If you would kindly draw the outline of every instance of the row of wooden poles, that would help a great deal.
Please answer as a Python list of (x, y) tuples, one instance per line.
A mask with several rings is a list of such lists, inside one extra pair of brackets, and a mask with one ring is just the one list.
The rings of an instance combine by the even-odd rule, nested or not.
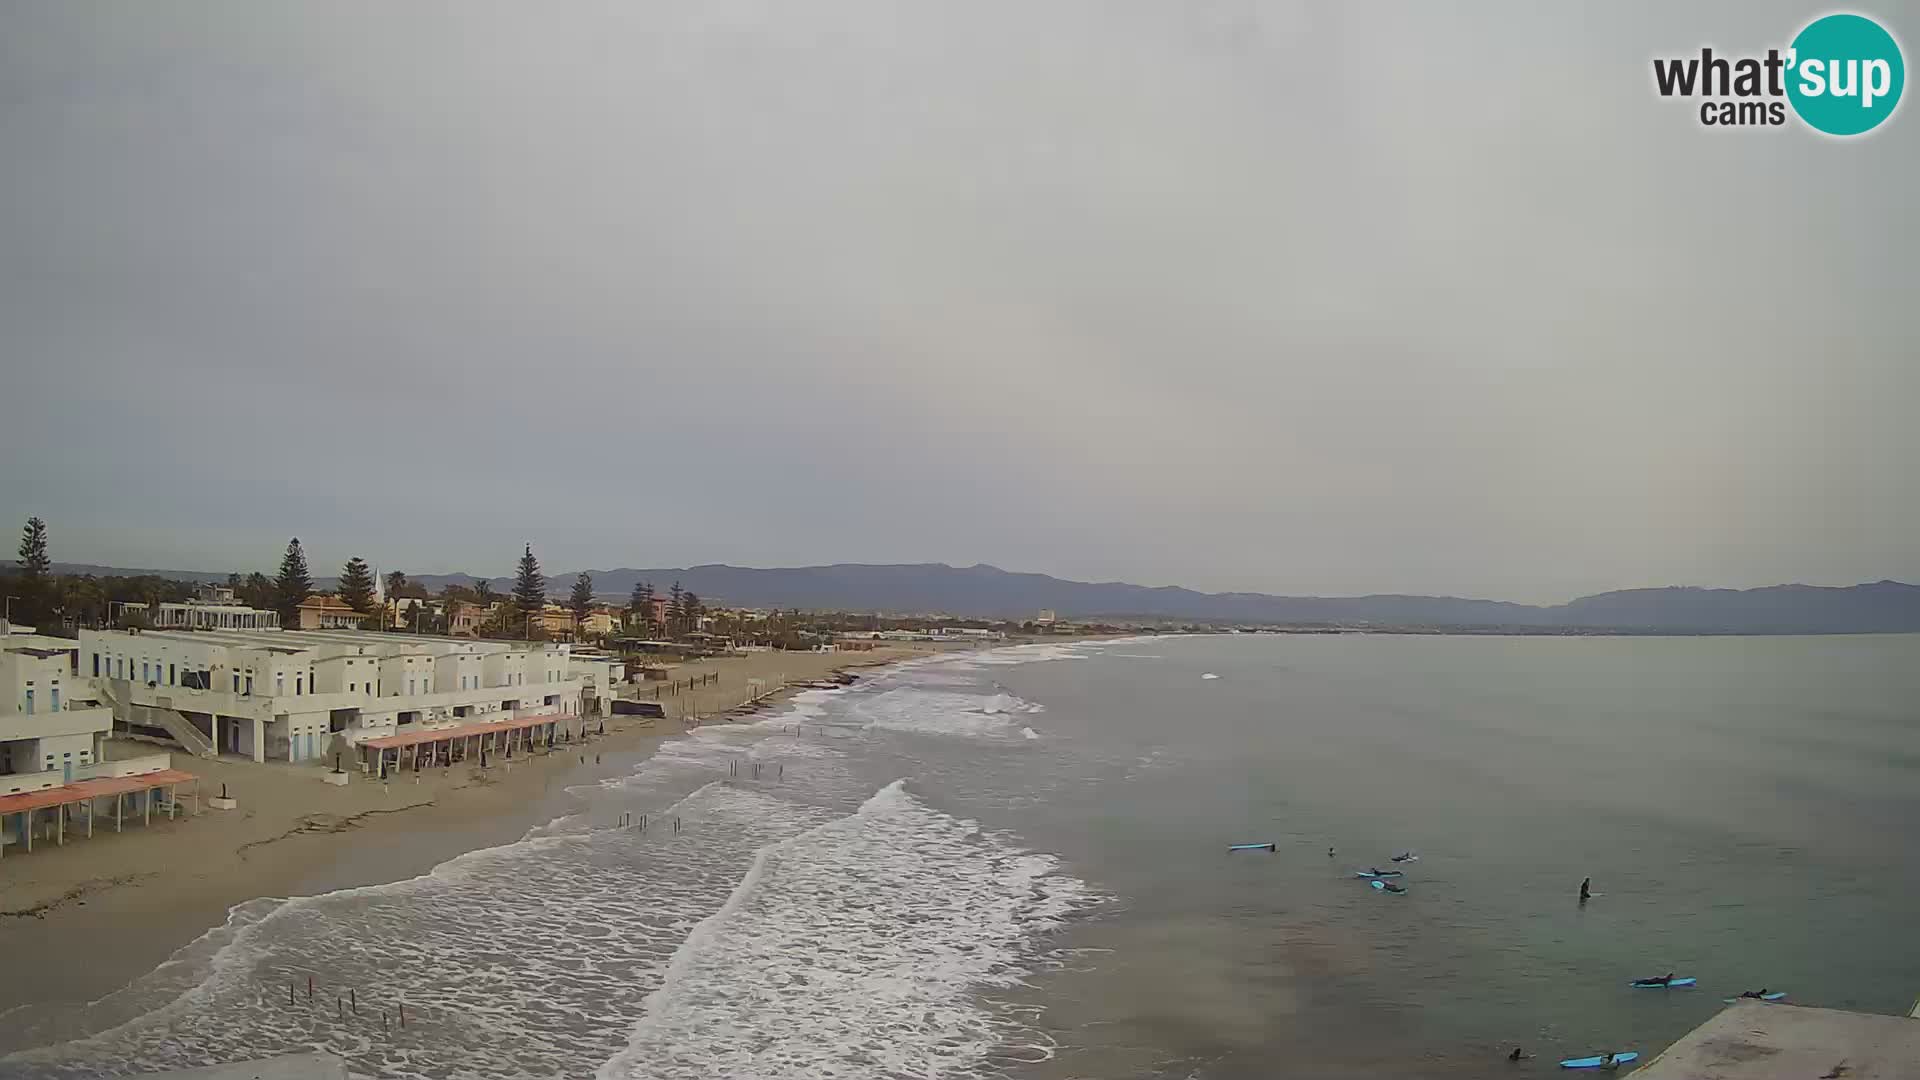
[[(354, 988), (349, 988), (346, 997), (336, 996), (336, 1006), (339, 1019), (344, 1022), (349, 1011), (358, 1017), (357, 992)], [(306, 999), (311, 1004), (316, 998), (316, 985), (312, 974), (306, 977)], [(404, 1002), (397, 1004), (398, 1027), (403, 1030), (409, 1025)], [(381, 1009), (383, 1032), (392, 1030), (393, 1016), (386, 1008)], [(297, 1004), (297, 982), (289, 981), (289, 1006)]]
[(681, 693), (700, 687), (715, 684), (720, 675), (716, 672), (690, 677), (683, 682), (678, 680), (668, 682), (664, 687), (657, 685), (653, 688), (653, 699), (657, 701), (661, 700), (663, 689), (671, 696), (677, 696)]
[[(637, 815), (630, 813), (623, 813), (619, 819), (618, 827), (625, 828), (636, 828), (644, 832), (648, 827), (650, 819), (648, 815)], [(671, 821), (671, 832), (676, 835), (680, 833), (682, 828), (682, 823), (680, 817), (676, 816)]]

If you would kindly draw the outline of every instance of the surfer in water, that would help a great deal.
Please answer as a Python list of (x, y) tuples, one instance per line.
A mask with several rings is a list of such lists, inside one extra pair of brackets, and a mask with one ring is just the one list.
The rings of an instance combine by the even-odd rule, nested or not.
[(1330, 845), (1327, 852), (1329, 858), (1335, 857), (1335, 848)]
[(1768, 988), (1764, 987), (1756, 991), (1751, 990), (1743, 992), (1739, 996), (1744, 999), (1759, 999), (1763, 998), (1770, 992)]
[(1666, 986), (1670, 985), (1675, 976), (1671, 971), (1665, 975), (1660, 977), (1652, 977), (1634, 981), (1636, 985), (1647, 986)]
[(1515, 1062), (1530, 1059), (1532, 1055), (1524, 1053), (1523, 1048), (1516, 1045), (1506, 1059)]
[(1591, 899), (1591, 877), (1584, 879), (1580, 887), (1579, 898), (1583, 903)]

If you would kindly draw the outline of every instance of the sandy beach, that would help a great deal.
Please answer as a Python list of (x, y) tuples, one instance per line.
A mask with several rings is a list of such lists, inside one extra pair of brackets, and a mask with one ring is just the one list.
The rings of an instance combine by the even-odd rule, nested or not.
[[(258, 897), (305, 895), (414, 877), (463, 852), (510, 842), (571, 809), (566, 787), (627, 773), (663, 741), (684, 732), (688, 717), (714, 723), (747, 698), (751, 679), (768, 688), (923, 655), (927, 648), (893, 647), (861, 653), (759, 653), (689, 662), (671, 672), (675, 679), (712, 674), (715, 680), (697, 690), (663, 698), (667, 719), (608, 718), (605, 735), (584, 744), (478, 768), (467, 765), (402, 775), (386, 786), (357, 775), (345, 788), (327, 785), (322, 767), (173, 755), (174, 766), (201, 776), (203, 797), (227, 788), (239, 807), (135, 827), (0, 860), (0, 949), (15, 970), (35, 972), (35, 978), (0, 984), (0, 1010), (27, 1003), (76, 1002), (97, 999), (152, 969), (181, 947), (224, 920), (230, 907)], [(150, 744), (115, 743), (116, 757), (151, 752)]]

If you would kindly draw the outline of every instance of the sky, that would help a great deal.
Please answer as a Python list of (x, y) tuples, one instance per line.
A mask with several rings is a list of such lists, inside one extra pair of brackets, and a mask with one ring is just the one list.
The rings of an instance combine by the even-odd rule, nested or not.
[[(529, 541), (548, 570), (713, 563), (978, 562), (1081, 579), (1312, 594), (1416, 591), (1546, 603), (1621, 586), (1920, 581), (1920, 280), (1916, 102), (1864, 139), (1832, 140), (1798, 127), (1715, 130), (1652, 89), (1651, 58), (1783, 46), (1821, 7), (1770, 3), (1433, 5), (1134, 0), (515, 3), (0, 3), (0, 524), (45, 517), (57, 561), (270, 573), (293, 535), (322, 574), (355, 554), (390, 570), (505, 574)], [(1920, 43), (1920, 4), (1862, 8)]]

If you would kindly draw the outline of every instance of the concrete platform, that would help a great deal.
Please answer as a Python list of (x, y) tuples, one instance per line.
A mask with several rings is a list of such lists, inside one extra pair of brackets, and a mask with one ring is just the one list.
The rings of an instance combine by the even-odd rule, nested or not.
[(1920, 1019), (1755, 1002), (1742, 1002), (1726, 1009), (1684, 1037), (1633, 1075), (1641, 1080), (1920, 1080)]
[(161, 1073), (150, 1075), (178, 1080), (349, 1080), (345, 1060), (324, 1052), (313, 1052), (233, 1064)]

